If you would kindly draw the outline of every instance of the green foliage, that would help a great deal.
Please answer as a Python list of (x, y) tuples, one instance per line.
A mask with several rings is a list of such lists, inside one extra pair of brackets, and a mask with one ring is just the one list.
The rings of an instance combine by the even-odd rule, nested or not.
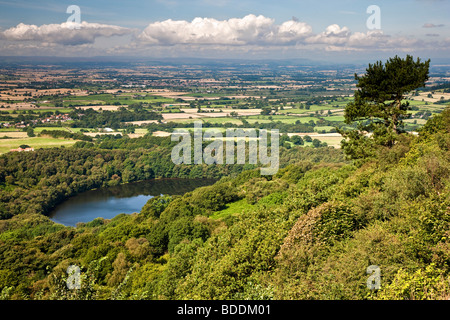
[[(261, 176), (258, 169), (243, 171), (229, 167), (210, 169), (200, 166), (202, 174), (217, 174), (225, 176), (213, 185), (200, 188), (180, 196), (160, 196), (150, 199), (139, 214), (119, 215), (110, 220), (96, 219), (73, 228), (55, 224), (41, 213), (50, 205), (74, 192), (104, 185), (116, 175), (128, 180), (138, 179), (149, 174), (190, 176), (190, 167), (173, 167), (164, 161), (171, 143), (161, 147), (150, 138), (130, 142), (106, 139), (93, 147), (70, 150), (51, 150), (33, 153), (11, 154), (0, 157), (1, 199), (3, 218), (0, 222), (0, 299), (448, 299), (450, 268), (450, 133), (446, 121), (447, 111), (430, 119), (438, 128), (427, 126), (417, 138), (399, 135), (394, 146), (377, 147), (362, 163), (345, 163), (342, 152), (329, 148), (293, 148), (281, 152), (282, 166), (275, 176)], [(72, 264), (81, 266), (82, 290), (72, 291), (65, 284), (67, 267)], [(367, 268), (375, 264), (381, 269), (381, 289), (373, 291), (367, 288)], [(149, 153), (140, 151), (149, 145)]]
[(443, 112), (439, 114), (434, 116), (427, 121), (420, 131), (420, 133), (421, 137), (425, 138), (429, 136), (431, 134), (437, 133), (441, 131), (445, 131), (450, 132), (450, 108), (446, 108)]
[(304, 143), (303, 139), (299, 136), (295, 135), (290, 138), (290, 141), (295, 145), (303, 145)]
[(243, 185), (243, 192), (248, 203), (254, 204), (264, 197), (277, 192), (285, 191), (289, 187), (288, 183), (282, 180), (269, 180), (269, 181), (264, 178), (253, 178)]
[(185, 240), (192, 240), (197, 239), (206, 240), (209, 235), (208, 228), (203, 224), (201, 222), (193, 221), (191, 217), (186, 216), (177, 219), (171, 223), (168, 232), (168, 239), (169, 239), (167, 248), (171, 254), (177, 244), (178, 245), (181, 241)]
[(346, 138), (341, 141), (341, 146), (347, 156), (351, 159), (364, 159), (372, 157), (374, 154), (374, 144), (373, 140), (366, 136), (361, 134), (356, 130), (345, 132), (341, 130), (337, 131)]
[(192, 271), (178, 287), (176, 297), (180, 298), (205, 299), (229, 299), (245, 289), (255, 273), (267, 272), (274, 267), (274, 257), (281, 241), (286, 227), (268, 212), (254, 212), (243, 216), (239, 216), (238, 220), (228, 229), (210, 238), (198, 252), (194, 260)]
[(366, 70), (366, 74), (361, 77), (355, 74), (355, 80), (358, 81), (357, 86), (358, 90), (355, 93), (355, 101), (349, 104), (345, 111), (345, 118), (347, 123), (357, 120), (369, 118), (381, 118), (384, 122), (385, 126), (397, 130), (400, 120), (400, 116), (405, 114), (408, 106), (402, 102), (404, 94), (420, 87), (424, 87), (425, 83), (428, 79), (429, 66), (430, 60), (422, 62), (418, 58), (415, 62), (412, 56), (408, 55), (403, 59), (397, 56), (389, 59), (384, 65), (380, 60), (374, 64), (370, 64)]
[(28, 137), (35, 137), (34, 129), (32, 127), (28, 127), (26, 131)]
[(61, 138), (78, 140), (87, 141), (93, 141), (93, 138), (84, 134), (80, 132), (76, 133), (69, 132), (65, 130), (42, 130), (39, 134), (39, 136), (46, 136), (44, 135), (50, 136), (54, 138)]
[[(128, 139), (110, 140), (111, 138), (99, 142), (99, 147), (85, 146), (63, 149), (56, 148), (40, 149), (34, 152), (24, 152), (8, 153), (0, 156), (0, 186), (6, 184), (14, 187), (14, 192), (0, 193), (0, 219), (5, 219), (22, 212), (46, 214), (55, 206), (67, 198), (81, 192), (104, 186), (108, 186), (162, 177), (195, 178), (210, 178), (217, 179), (224, 175), (231, 174), (236, 174), (243, 170), (243, 165), (224, 165), (208, 166), (203, 170), (198, 170), (196, 165), (176, 165), (170, 160), (171, 146), (170, 139), (145, 137), (138, 139)], [(118, 146), (124, 149), (117, 150)]]
[(161, 120), (162, 118), (161, 114), (146, 109), (141, 106), (136, 106), (136, 107), (127, 109), (125, 108), (120, 108), (116, 111), (111, 111), (107, 110), (101, 111), (96, 111), (92, 109), (82, 110), (76, 109), (75, 111), (71, 112), (69, 116), (74, 120), (71, 127), (80, 128), (97, 128), (110, 127), (115, 129), (125, 122), (148, 120)]
[(141, 215), (142, 215), (147, 218), (149, 217), (157, 219), (159, 218), (161, 214), (172, 200), (171, 196), (164, 195), (162, 196), (157, 196), (150, 199), (144, 206), (141, 210)]
[(207, 210), (209, 212), (216, 211), (220, 210), (224, 208), (226, 203), (232, 202), (237, 200), (238, 196), (236, 192), (231, 187), (229, 183), (219, 183), (218, 185), (196, 189), (192, 194), (190, 203), (195, 207)]
[(390, 284), (385, 287), (377, 294), (372, 298), (379, 300), (447, 300), (450, 296), (450, 290), (449, 279), (444, 275), (445, 271), (436, 267), (434, 264), (430, 264), (424, 269), (418, 269), (413, 272), (409, 272), (403, 269), (399, 270)]
[(294, 165), (290, 165), (284, 168), (279, 170), (275, 177), (277, 177), (281, 178), (281, 179), (291, 183), (296, 183), (304, 176), (305, 172), (306, 172), (312, 168), (312, 164), (308, 162), (305, 162), (300, 164)]
[(245, 198), (244, 198), (237, 201), (230, 203), (228, 203), (226, 208), (221, 210), (214, 213), (209, 217), (212, 219), (226, 219), (233, 215), (244, 214), (250, 210), (251, 210), (255, 207), (253, 205), (249, 204)]
[[(364, 158), (370, 155), (375, 146), (383, 146), (392, 147), (397, 140), (397, 135), (403, 131), (402, 119), (407, 115), (408, 103), (403, 102), (405, 94), (420, 87), (424, 87), (428, 78), (430, 59), (422, 63), (419, 58), (414, 61), (412, 56), (407, 55), (405, 59), (396, 56), (383, 63), (379, 61), (374, 64), (370, 64), (363, 76), (354, 75), (358, 82), (353, 101), (346, 106), (344, 113), (346, 123), (351, 124), (355, 121), (359, 122), (357, 130), (350, 131), (338, 130), (347, 140), (343, 145), (346, 154), (355, 159)], [(371, 133), (371, 138), (366, 137), (366, 133)]]

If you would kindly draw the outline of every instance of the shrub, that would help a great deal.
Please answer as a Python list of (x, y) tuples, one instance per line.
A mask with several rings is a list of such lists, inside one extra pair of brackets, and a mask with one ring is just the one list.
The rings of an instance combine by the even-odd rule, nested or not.
[(373, 299), (386, 300), (399, 300), (403, 299), (408, 300), (438, 300), (442, 299), (447, 300), (450, 298), (450, 291), (449, 278), (445, 274), (443, 270), (437, 268), (433, 263), (424, 268), (417, 269), (413, 272), (402, 269), (399, 270), (392, 282), (383, 287), (379, 293), (373, 295)]

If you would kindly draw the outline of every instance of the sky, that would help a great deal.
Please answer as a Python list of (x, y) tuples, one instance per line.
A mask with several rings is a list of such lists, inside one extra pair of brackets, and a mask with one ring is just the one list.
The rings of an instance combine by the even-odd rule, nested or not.
[(155, 58), (180, 57), (250, 59), (309, 59), (321, 61), (361, 61), (369, 59), (382, 59), (392, 56), (409, 54), (426, 59), (450, 58), (450, 0), (314, 0), (280, 0), (276, 1), (260, 0), (150, 0), (143, 1), (91, 0), (28, 0), (6, 1), (0, 0), (0, 56), (65, 56), (69, 57), (110, 56), (133, 56)]

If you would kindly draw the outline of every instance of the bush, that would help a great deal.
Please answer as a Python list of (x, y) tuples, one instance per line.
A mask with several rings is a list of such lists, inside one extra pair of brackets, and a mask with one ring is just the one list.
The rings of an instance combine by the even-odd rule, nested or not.
[(373, 299), (382, 300), (446, 300), (450, 299), (450, 289), (449, 280), (444, 271), (438, 268), (432, 263), (425, 268), (418, 269), (412, 272), (402, 269), (399, 270), (392, 282), (384, 286), (381, 291), (373, 295)]
[(26, 131), (28, 137), (35, 137), (35, 135), (34, 131), (32, 127), (28, 127)]
[(156, 219), (158, 219), (163, 211), (166, 209), (170, 202), (171, 202), (172, 198), (171, 196), (157, 196), (148, 200), (141, 210), (140, 214), (147, 218), (150, 217)]
[(219, 183), (212, 186), (200, 188), (192, 192), (191, 200), (190, 202), (193, 206), (204, 209), (210, 214), (214, 211), (218, 211), (225, 208), (225, 204), (238, 200), (238, 196), (229, 183)]

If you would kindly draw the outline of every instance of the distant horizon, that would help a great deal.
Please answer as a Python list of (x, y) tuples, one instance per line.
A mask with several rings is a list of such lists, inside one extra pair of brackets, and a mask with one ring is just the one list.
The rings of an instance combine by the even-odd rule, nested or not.
[[(376, 61), (380, 61), (384, 62), (395, 55), (386, 58), (372, 59), (364, 59), (341, 61), (333, 61), (322, 59), (300, 58), (223, 58), (201, 57), (157, 57), (135, 56), (90, 56), (86, 57), (72, 56), (25, 56), (16, 56), (0, 55), (0, 63), (10, 60), (14, 62), (18, 62), (25, 61), (29, 62), (33, 60), (37, 63), (41, 63), (47, 60), (54, 63), (63, 62), (131, 62), (136, 62), (149, 61), (156, 62), (191, 62), (195, 63), (210, 62), (219, 62), (240, 63), (244, 62), (253, 63), (291, 63), (308, 66), (309, 65), (367, 65), (367, 63), (372, 63)], [(413, 56), (415, 59), (420, 57), (421, 61), (431, 59), (431, 65), (442, 64), (450, 64), (450, 57), (446, 58), (439, 58), (417, 56)]]

